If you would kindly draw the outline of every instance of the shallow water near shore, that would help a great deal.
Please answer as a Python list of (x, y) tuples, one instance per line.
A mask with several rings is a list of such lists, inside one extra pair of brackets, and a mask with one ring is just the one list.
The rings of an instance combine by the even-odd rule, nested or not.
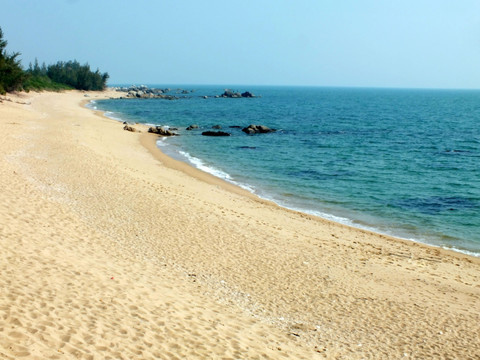
[[(281, 205), (358, 227), (417, 241), (480, 255), (480, 167), (480, 91), (277, 87), (238, 87), (232, 89), (252, 92), (261, 97), (249, 98), (214, 98), (226, 89), (220, 86), (181, 86), (196, 91), (178, 95), (178, 100), (144, 99), (103, 100), (89, 104), (116, 119), (178, 128), (179, 137), (160, 138), (157, 145), (167, 154), (248, 189), (261, 197), (272, 200)], [(262, 124), (278, 130), (273, 134), (245, 135), (240, 129), (251, 124)], [(223, 130), (232, 134), (228, 137), (205, 137), (200, 134), (218, 124)], [(199, 129), (185, 131), (190, 124), (199, 124)]]

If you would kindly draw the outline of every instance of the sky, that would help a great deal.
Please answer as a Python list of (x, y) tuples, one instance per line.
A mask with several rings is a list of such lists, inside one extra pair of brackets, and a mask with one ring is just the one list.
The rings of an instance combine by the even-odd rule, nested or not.
[(37, 58), (40, 63), (50, 64), (74, 59), (110, 75), (109, 84), (207, 84), (230, 85), (273, 85), (480, 89), (480, 0), (245, 0), (241, 1), (155, 0), (50, 0), (46, 1), (0, 0), (0, 26), (8, 43), (7, 52), (21, 52), (22, 64), (26, 67)]

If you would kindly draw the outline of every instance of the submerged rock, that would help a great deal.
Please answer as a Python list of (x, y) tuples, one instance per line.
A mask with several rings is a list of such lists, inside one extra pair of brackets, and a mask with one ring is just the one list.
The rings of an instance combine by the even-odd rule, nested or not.
[(186, 130), (190, 130), (189, 131), (194, 129), (198, 129), (199, 127), (198, 125), (194, 124), (191, 125), (186, 128)]
[(231, 134), (226, 132), (218, 131), (206, 131), (201, 133), (203, 134), (201, 135), (206, 136), (231, 136)]

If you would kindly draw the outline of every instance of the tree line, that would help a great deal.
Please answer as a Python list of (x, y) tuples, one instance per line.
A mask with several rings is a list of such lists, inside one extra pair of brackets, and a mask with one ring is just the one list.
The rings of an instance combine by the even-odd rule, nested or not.
[(102, 73), (97, 69), (94, 73), (88, 64), (81, 65), (77, 60), (65, 62), (61, 61), (47, 66), (44, 62), (41, 67), (36, 58), (33, 66), (30, 62), (29, 68), (25, 71), (22, 67), (19, 58), (20, 52), (8, 53), (6, 52), (7, 41), (3, 37), (3, 33), (0, 26), (0, 94), (4, 94), (8, 92), (24, 90), (59, 90), (68, 89), (91, 90), (104, 90), (109, 77), (108, 73)]

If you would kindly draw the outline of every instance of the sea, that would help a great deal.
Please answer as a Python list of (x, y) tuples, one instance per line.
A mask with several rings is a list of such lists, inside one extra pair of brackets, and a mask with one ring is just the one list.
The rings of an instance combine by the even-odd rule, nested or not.
[[(262, 198), (270, 200), (282, 206), (363, 229), (458, 251), (480, 257), (480, 90), (449, 90), (305, 87), (148, 85), (152, 88), (170, 89), (168, 94), (175, 96), (175, 100), (155, 99), (113, 99), (92, 101), (89, 106), (100, 110), (113, 119), (175, 128), (180, 136), (159, 138), (156, 144), (165, 154), (246, 189)], [(277, 131), (271, 133), (248, 135), (241, 130), (251, 124), (264, 125)], [(253, 98), (218, 98), (227, 88), (240, 92), (248, 91), (254, 94)], [(213, 131), (214, 126), (232, 135), (227, 137), (202, 136), (203, 131)], [(186, 130), (188, 125), (198, 125), (198, 129)]]

